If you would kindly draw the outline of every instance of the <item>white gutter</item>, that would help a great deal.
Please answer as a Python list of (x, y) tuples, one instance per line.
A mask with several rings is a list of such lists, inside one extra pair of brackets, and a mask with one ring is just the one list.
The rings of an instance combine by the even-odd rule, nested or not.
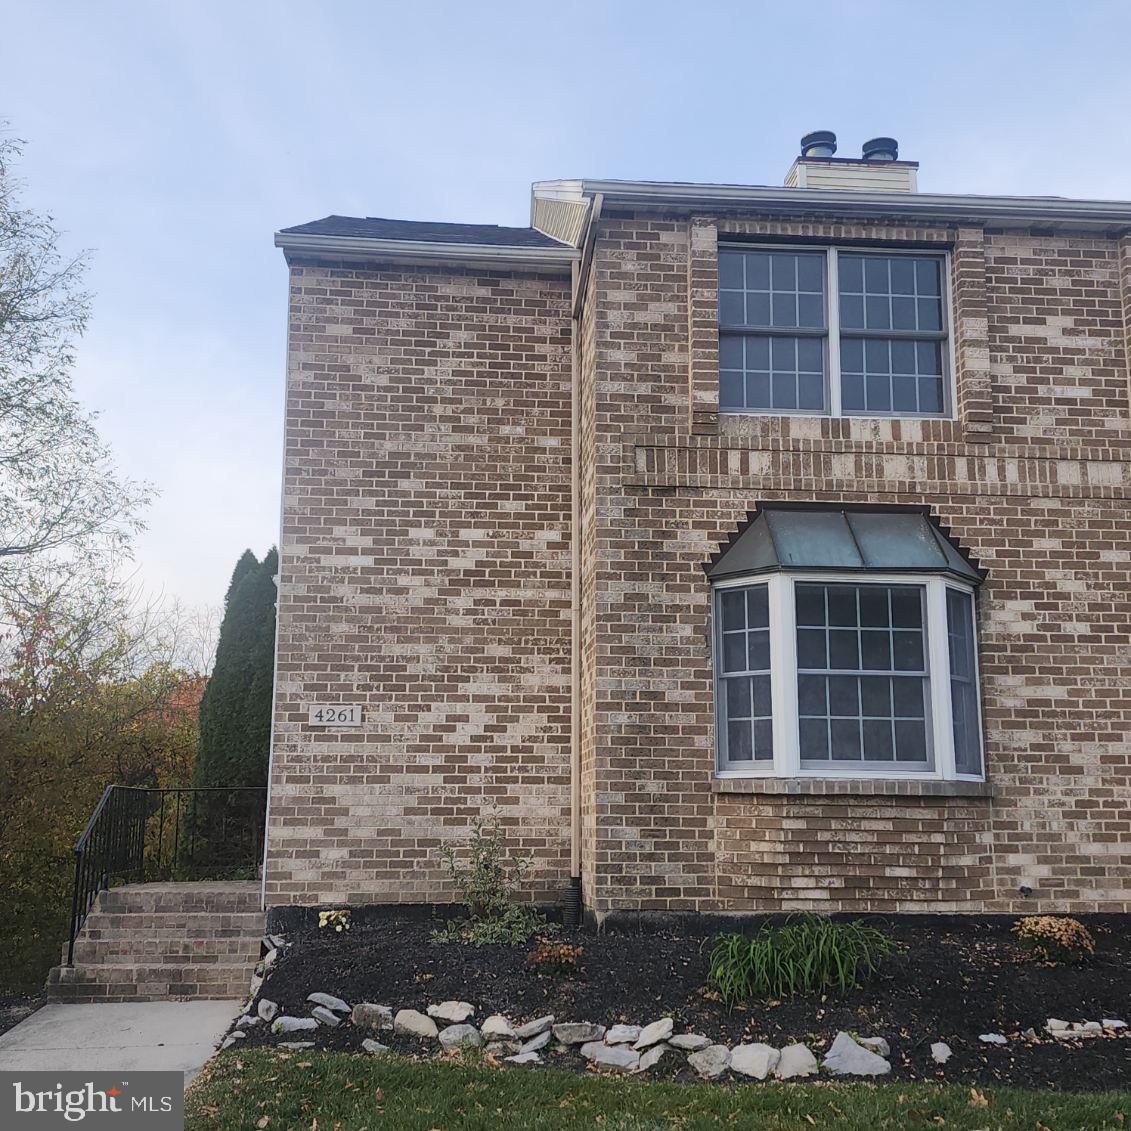
[(610, 180), (542, 181), (532, 186), (535, 194), (553, 199), (572, 199), (602, 194), (607, 205), (618, 202), (644, 206), (687, 206), (740, 207), (796, 213), (834, 213), (847, 216), (889, 216), (962, 220), (991, 224), (1039, 226), (1098, 229), (1131, 228), (1131, 201), (1079, 200), (1055, 197), (1023, 197), (879, 192), (862, 190), (792, 189), (777, 187)]
[(376, 259), (399, 262), (435, 261), (503, 267), (520, 265), (567, 270), (579, 257), (579, 251), (570, 247), (529, 247), (401, 240), (390, 240), (359, 237), (318, 235), (275, 232), (274, 243), (288, 254), (326, 256), (342, 259), (371, 261)]

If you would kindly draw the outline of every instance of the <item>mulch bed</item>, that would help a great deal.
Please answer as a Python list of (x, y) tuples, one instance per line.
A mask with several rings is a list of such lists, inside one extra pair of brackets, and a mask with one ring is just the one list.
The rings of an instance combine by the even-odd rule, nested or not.
[[(1081, 1021), (1112, 1017), (1131, 1020), (1131, 944), (1126, 917), (1084, 917), (1096, 939), (1096, 958), (1086, 965), (1049, 967), (1026, 961), (1014, 945), (1007, 920), (919, 918), (889, 921), (885, 928), (901, 947), (865, 985), (842, 995), (806, 996), (731, 1010), (705, 993), (711, 937), (675, 931), (620, 932), (563, 931), (558, 938), (584, 947), (575, 975), (539, 976), (524, 965), (530, 947), (477, 947), (430, 942), (433, 923), (391, 920), (338, 934), (303, 933), (290, 936), (292, 945), (271, 973), (260, 995), (278, 1003), (281, 1013), (308, 1016), (307, 994), (320, 990), (353, 1003), (364, 1001), (418, 1010), (447, 999), (467, 1000), (476, 1005), (475, 1022), (500, 1012), (518, 1023), (550, 1012), (560, 1020), (644, 1024), (670, 1013), (678, 1031), (699, 1032), (728, 1045), (758, 1040), (778, 1046), (802, 1040), (819, 1056), (839, 1029), (888, 1038), (893, 1079), (980, 1083), (1093, 1091), (1126, 1088), (1131, 1084), (1131, 1038), (1098, 1038), (1066, 1045), (1042, 1033), (1047, 1017)], [(356, 1050), (363, 1036), (373, 1036), (401, 1051), (420, 1051), (420, 1045), (388, 1033), (363, 1034), (348, 1025), (316, 1032), (319, 1047)], [(653, 1075), (671, 1079), (693, 1079), (682, 1054), (667, 1054)], [(258, 1026), (241, 1046), (310, 1039), (309, 1032), (275, 1038)], [(928, 1047), (941, 1039), (955, 1054), (944, 1068), (933, 1064)], [(993, 1031), (1011, 1038), (1007, 1047), (980, 1044), (979, 1035)], [(574, 1053), (546, 1061), (580, 1069), (585, 1063)], [(1038, 1041), (1026, 1041), (1018, 1035), (1029, 1027), (1038, 1031)]]
[(0, 1034), (5, 1033), (34, 1012), (47, 1002), (45, 990), (30, 994), (7, 996), (0, 996)]

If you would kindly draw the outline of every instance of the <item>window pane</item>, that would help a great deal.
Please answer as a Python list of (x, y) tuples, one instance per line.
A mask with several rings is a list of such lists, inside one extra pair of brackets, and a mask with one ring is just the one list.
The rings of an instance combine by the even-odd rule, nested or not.
[(724, 767), (730, 763), (772, 758), (772, 712), (768, 620), (768, 585), (757, 585), (720, 589), (716, 601), (718, 651), (721, 668), (718, 681), (720, 762)]
[[(926, 709), (928, 684), (924, 668), (923, 586), (827, 583), (796, 583), (795, 588), (798, 661), (798, 718), (802, 741), (801, 760), (830, 758), (839, 762), (929, 764)], [(826, 756), (823, 734), (827, 731), (831, 742)]]
[(942, 342), (935, 340), (926, 342), (903, 339), (873, 338), (841, 338), (842, 405), (846, 411), (875, 413), (898, 412), (909, 414), (939, 413), (943, 410)]
[(982, 756), (974, 644), (973, 599), (969, 593), (947, 588), (948, 640), (949, 646), (953, 728), (956, 768), (960, 774), (982, 774)]
[(798, 326), (821, 328), (825, 327), (825, 256), (823, 252), (765, 251), (743, 251), (728, 249), (720, 252), (719, 269), (719, 298), (720, 326), (739, 325), (788, 328)]
[(788, 411), (803, 408), (818, 412), (825, 412), (824, 339), (787, 336), (721, 334), (720, 339), (720, 409), (725, 410)]

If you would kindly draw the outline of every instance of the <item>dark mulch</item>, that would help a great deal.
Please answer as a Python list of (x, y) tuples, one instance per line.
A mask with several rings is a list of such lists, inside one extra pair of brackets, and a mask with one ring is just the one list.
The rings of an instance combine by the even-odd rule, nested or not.
[[(566, 931), (558, 937), (585, 948), (574, 976), (540, 977), (524, 965), (529, 949), (431, 943), (432, 923), (396, 921), (356, 926), (349, 933), (292, 935), (293, 943), (261, 991), (286, 1013), (308, 1015), (307, 993), (328, 992), (353, 1003), (365, 1001), (424, 1011), (427, 1005), (454, 998), (474, 1002), (479, 1020), (497, 1011), (518, 1022), (551, 1012), (561, 1019), (642, 1024), (670, 1013), (678, 1030), (699, 1032), (729, 1044), (756, 1039), (780, 1046), (792, 1040), (804, 1041), (819, 1054), (839, 1029), (888, 1038), (896, 1079), (1006, 1084), (1094, 1091), (1127, 1087), (1131, 1077), (1131, 1038), (1098, 1038), (1066, 1047), (1041, 1032), (1048, 1016), (1073, 1021), (1114, 1017), (1131, 1021), (1131, 947), (1127, 917), (1087, 918), (1097, 942), (1097, 957), (1087, 965), (1048, 967), (1025, 961), (1014, 946), (1007, 920), (907, 919), (890, 922), (886, 928), (902, 947), (867, 984), (847, 993), (752, 1004), (748, 1009), (731, 1010), (705, 994), (710, 938), (676, 931), (637, 933)], [(356, 1049), (363, 1035), (348, 1027), (317, 1031), (321, 1047)], [(670, 1055), (661, 1062), (660, 1076), (687, 1078), (683, 1055)], [(942, 1039), (955, 1053), (944, 1069), (933, 1064), (928, 1047)], [(1013, 1037), (1005, 1048), (982, 1045), (977, 1037), (994, 1031)], [(262, 1027), (248, 1036), (247, 1044), (275, 1043)], [(1024, 1041), (1018, 1034), (1031, 1027), (1038, 1031), (1038, 1041)], [(385, 1033), (380, 1040), (401, 1048), (401, 1040)]]
[(5, 1033), (34, 1012), (46, 1003), (46, 994), (43, 990), (32, 994), (8, 996), (0, 996), (0, 1034)]

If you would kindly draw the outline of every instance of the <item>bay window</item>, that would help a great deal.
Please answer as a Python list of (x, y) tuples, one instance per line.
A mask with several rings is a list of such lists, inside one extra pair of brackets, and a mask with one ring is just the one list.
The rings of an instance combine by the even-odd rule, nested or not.
[(718, 768), (723, 775), (763, 774), (827, 776), (980, 778), (983, 772), (978, 699), (974, 591), (982, 576), (922, 513), (766, 508), (708, 571), (713, 582)]

